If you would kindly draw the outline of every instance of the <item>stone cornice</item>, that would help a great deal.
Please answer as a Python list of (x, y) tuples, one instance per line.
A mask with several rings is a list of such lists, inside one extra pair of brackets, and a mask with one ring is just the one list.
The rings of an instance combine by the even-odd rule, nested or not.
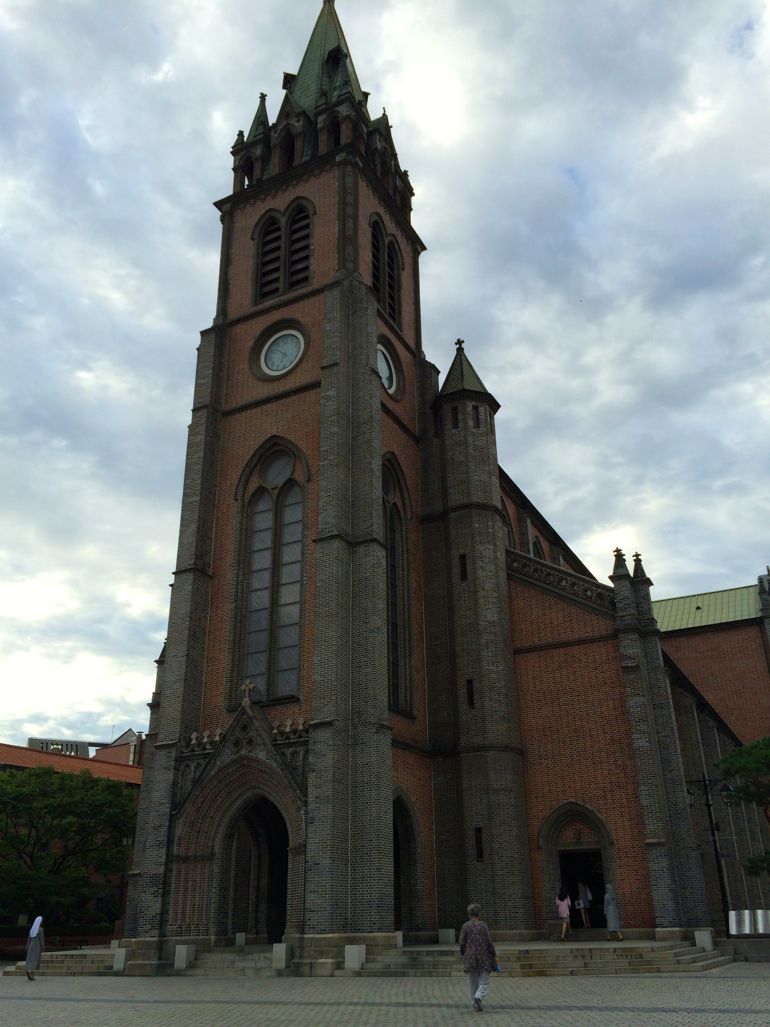
[(508, 575), (537, 585), (549, 591), (592, 608), (606, 614), (615, 615), (615, 603), (614, 590), (610, 587), (560, 567), (554, 566), (515, 550), (506, 550), (506, 563)]

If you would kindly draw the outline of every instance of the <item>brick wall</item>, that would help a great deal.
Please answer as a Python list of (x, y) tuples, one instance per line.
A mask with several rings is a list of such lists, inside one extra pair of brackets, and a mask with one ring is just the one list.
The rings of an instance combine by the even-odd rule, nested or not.
[(518, 581), (511, 581), (509, 591), (521, 733), (525, 752), (524, 773), (537, 926), (543, 927), (552, 914), (553, 896), (543, 890), (553, 878), (546, 861), (554, 857), (540, 848), (541, 831), (548, 817), (565, 803), (575, 803), (595, 813), (612, 836), (614, 867), (604, 872), (616, 885), (626, 926), (650, 928), (654, 923), (644, 831), (637, 793), (633, 754), (617, 640), (596, 638), (613, 634), (613, 619)]
[(744, 743), (770, 735), (770, 674), (761, 623), (742, 623), (665, 635), (663, 642), (664, 649)]

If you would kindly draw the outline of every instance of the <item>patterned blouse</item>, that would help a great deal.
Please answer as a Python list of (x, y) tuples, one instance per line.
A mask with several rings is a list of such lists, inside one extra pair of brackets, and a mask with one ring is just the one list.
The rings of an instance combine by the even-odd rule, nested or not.
[(466, 922), (462, 927), (459, 939), (460, 951), (463, 958), (463, 965), (466, 973), (472, 970), (478, 970), (490, 973), (493, 969), (497, 961), (496, 953), (489, 928), (483, 921), (473, 919)]

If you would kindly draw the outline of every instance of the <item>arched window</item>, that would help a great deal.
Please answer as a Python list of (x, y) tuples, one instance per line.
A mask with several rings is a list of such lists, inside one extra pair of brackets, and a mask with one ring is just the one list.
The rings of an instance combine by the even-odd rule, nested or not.
[(281, 269), (282, 233), (281, 226), (277, 218), (272, 217), (264, 224), (259, 238), (258, 251), (257, 297), (259, 301), (281, 293)]
[(309, 284), (311, 280), (312, 223), (311, 208), (303, 202), (291, 207), (287, 221), (281, 214), (272, 214), (254, 230), (256, 267), (254, 303), (259, 303), (289, 290)]
[(504, 500), (501, 500), (501, 507), (503, 515), (505, 528), (505, 544), (507, 548), (514, 549), (516, 548), (513, 526), (508, 509)]
[(291, 131), (287, 128), (280, 137), (279, 146), (279, 170), (283, 171), (291, 169), (294, 165), (295, 161), (295, 138)]
[(398, 251), (394, 243), (390, 242), (387, 247), (387, 277), (386, 308), (388, 316), (396, 323), (400, 325), (400, 279), (399, 256)]
[(326, 131), (326, 146), (327, 150), (335, 149), (341, 145), (341, 126), (338, 118), (333, 117), (327, 122)]
[(407, 541), (402, 498), (396, 477), (390, 467), (384, 464), (382, 473), (383, 495), (383, 518), (386, 552), (386, 607), (389, 705), (392, 709), (402, 712), (411, 712), (412, 706), (409, 651), (409, 614), (407, 568), (408, 564)]
[(536, 558), (545, 561), (546, 559), (542, 544), (539, 539), (535, 537), (532, 544), (532, 555)]
[(251, 701), (268, 701), (297, 695), (299, 691), (299, 667), (303, 541), (303, 492), (293, 477), (295, 458), (287, 449), (278, 449), (268, 454), (258, 467), (259, 486), (249, 503), (247, 522), (248, 571), (245, 591), (244, 678), (252, 684)]
[(310, 215), (306, 207), (298, 207), (291, 217), (288, 227), (287, 288), (291, 289), (308, 283), (310, 278)]

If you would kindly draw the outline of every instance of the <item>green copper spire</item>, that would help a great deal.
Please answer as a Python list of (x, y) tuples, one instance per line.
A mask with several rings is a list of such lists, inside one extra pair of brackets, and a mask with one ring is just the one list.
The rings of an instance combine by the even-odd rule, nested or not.
[(456, 343), (457, 352), (440, 392), (442, 396), (452, 393), (466, 390), (483, 393), (489, 392), (486, 388), (465, 354), (463, 347), (465, 341), (458, 339)]
[(303, 110), (312, 116), (317, 107), (347, 93), (366, 106), (366, 98), (361, 88), (349, 51), (342, 27), (334, 6), (334, 0), (324, 0), (323, 4), (298, 72), (288, 86), (287, 91), (296, 109)]

